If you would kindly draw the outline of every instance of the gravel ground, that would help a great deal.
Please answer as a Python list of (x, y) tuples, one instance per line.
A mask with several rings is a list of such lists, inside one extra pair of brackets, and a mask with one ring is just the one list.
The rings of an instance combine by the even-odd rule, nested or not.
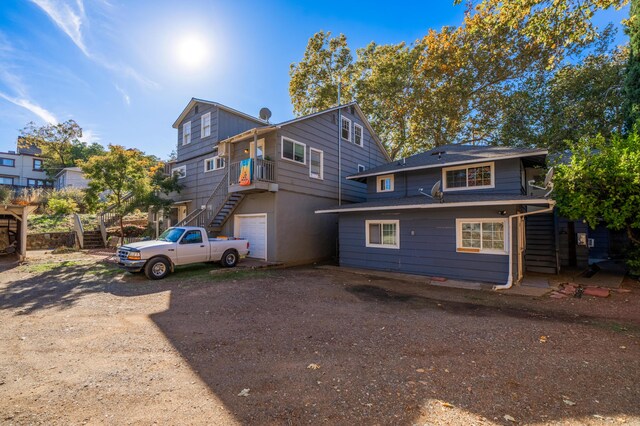
[(624, 285), (633, 291), (603, 299), (590, 298), (557, 300), (510, 296), (482, 291), (447, 289), (312, 268), (250, 271), (233, 270), (210, 276), (211, 265), (195, 265), (158, 282), (116, 271), (99, 256), (88, 254), (51, 255), (37, 252), (29, 263), (0, 271), (0, 424), (357, 424), (479, 424), (640, 424), (640, 286), (629, 279)]

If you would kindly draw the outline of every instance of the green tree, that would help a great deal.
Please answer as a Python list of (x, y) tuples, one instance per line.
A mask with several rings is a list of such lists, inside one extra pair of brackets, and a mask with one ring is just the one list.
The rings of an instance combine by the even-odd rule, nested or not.
[(626, 73), (625, 86), (624, 90), (625, 98), (624, 108), (626, 129), (631, 130), (635, 124), (640, 121), (640, 0), (631, 0), (630, 16), (626, 23), (626, 31), (630, 38), (628, 63)]
[(626, 230), (629, 239), (636, 248), (635, 255), (628, 260), (633, 268), (640, 270), (640, 260), (638, 248), (640, 248), (640, 138), (639, 127), (625, 137), (615, 134), (609, 139), (599, 136), (580, 140), (571, 151), (572, 156), (569, 163), (556, 165), (556, 172), (554, 180), (554, 196), (561, 214), (573, 220), (584, 219), (593, 229), (602, 220), (611, 230)]
[(44, 169), (49, 177), (54, 177), (62, 168), (76, 166), (77, 161), (85, 160), (94, 155), (104, 154), (104, 149), (100, 144), (94, 143), (89, 144), (80, 140), (82, 136), (82, 129), (73, 119), (66, 122), (41, 126), (37, 126), (32, 122), (28, 123), (20, 132), (17, 145), (21, 148), (28, 148), (35, 147), (41, 150), (41, 154), (44, 158)]

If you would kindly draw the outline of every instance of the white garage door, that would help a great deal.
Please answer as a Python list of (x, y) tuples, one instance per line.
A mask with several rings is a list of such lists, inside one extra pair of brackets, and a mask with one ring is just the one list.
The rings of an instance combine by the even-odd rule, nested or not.
[(235, 215), (234, 230), (234, 236), (247, 239), (250, 244), (250, 258), (266, 259), (267, 225), (266, 214), (261, 214), (259, 215)]

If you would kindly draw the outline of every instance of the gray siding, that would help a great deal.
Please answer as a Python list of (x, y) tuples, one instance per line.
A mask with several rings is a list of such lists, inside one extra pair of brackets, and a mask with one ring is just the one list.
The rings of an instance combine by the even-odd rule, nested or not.
[[(377, 193), (377, 179), (375, 176), (367, 178), (368, 201), (389, 198), (395, 198), (419, 195), (418, 188), (423, 188), (428, 194), (432, 187), (437, 181), (442, 180), (442, 168), (428, 169), (394, 173), (394, 191)], [(490, 193), (511, 194), (518, 195), (522, 193), (521, 163), (520, 159), (503, 160), (495, 161), (495, 187), (490, 189), (464, 190), (452, 191), (452, 193), (460, 194), (469, 193)]]
[[(506, 283), (508, 272), (508, 255), (465, 253), (456, 253), (456, 218), (505, 218), (496, 213), (500, 210), (507, 210), (509, 214), (515, 214), (514, 206), (493, 206), (489, 208), (448, 208), (394, 213), (366, 212), (340, 213), (339, 231), (340, 239), (340, 266), (373, 269), (432, 276), (438, 276), (455, 279), (495, 283)], [(374, 248), (366, 247), (365, 220), (377, 220), (399, 220), (400, 232), (400, 249)], [(516, 239), (511, 238), (513, 245)]]
[(248, 119), (231, 113), (222, 109), (218, 109), (218, 140), (222, 140), (241, 133), (247, 130), (265, 125), (262, 121), (253, 121)]
[[(286, 190), (304, 193), (311, 193), (317, 196), (338, 199), (338, 148), (337, 139), (338, 135), (337, 112), (334, 111), (284, 126), (278, 133), (278, 138), (276, 142), (276, 156), (278, 163), (278, 181), (281, 190)], [(350, 113), (349, 108), (343, 108), (343, 115), (352, 120), (352, 124), (357, 123), (363, 126), (363, 147), (358, 146), (351, 142), (342, 141), (341, 163), (342, 169), (342, 197), (344, 202), (355, 202), (364, 201), (366, 197), (366, 186), (358, 182), (346, 180), (346, 176), (356, 173), (358, 164), (364, 165), (367, 169), (386, 163), (385, 155), (364, 125), (359, 117)], [(293, 139), (306, 145), (306, 161), (304, 165), (281, 158), (281, 136)], [(309, 153), (311, 147), (323, 151), (324, 163), (324, 177), (323, 181), (309, 177)]]
[[(218, 116), (218, 108), (207, 104), (197, 103), (198, 113), (195, 113), (195, 106), (189, 111), (184, 119), (180, 123), (178, 127), (177, 151), (178, 163), (190, 158), (210, 152), (218, 141), (218, 127), (219, 123)], [(205, 138), (201, 138), (201, 116), (209, 112), (211, 113), (211, 135)], [(191, 141), (188, 145), (183, 145), (183, 125), (190, 121), (191, 123)]]

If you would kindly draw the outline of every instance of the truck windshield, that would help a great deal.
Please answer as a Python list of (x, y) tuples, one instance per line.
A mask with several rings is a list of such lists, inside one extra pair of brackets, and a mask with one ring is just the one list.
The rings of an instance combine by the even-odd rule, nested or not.
[(159, 236), (158, 240), (163, 241), (173, 242), (177, 242), (184, 232), (185, 230), (181, 228), (170, 228), (165, 231)]

